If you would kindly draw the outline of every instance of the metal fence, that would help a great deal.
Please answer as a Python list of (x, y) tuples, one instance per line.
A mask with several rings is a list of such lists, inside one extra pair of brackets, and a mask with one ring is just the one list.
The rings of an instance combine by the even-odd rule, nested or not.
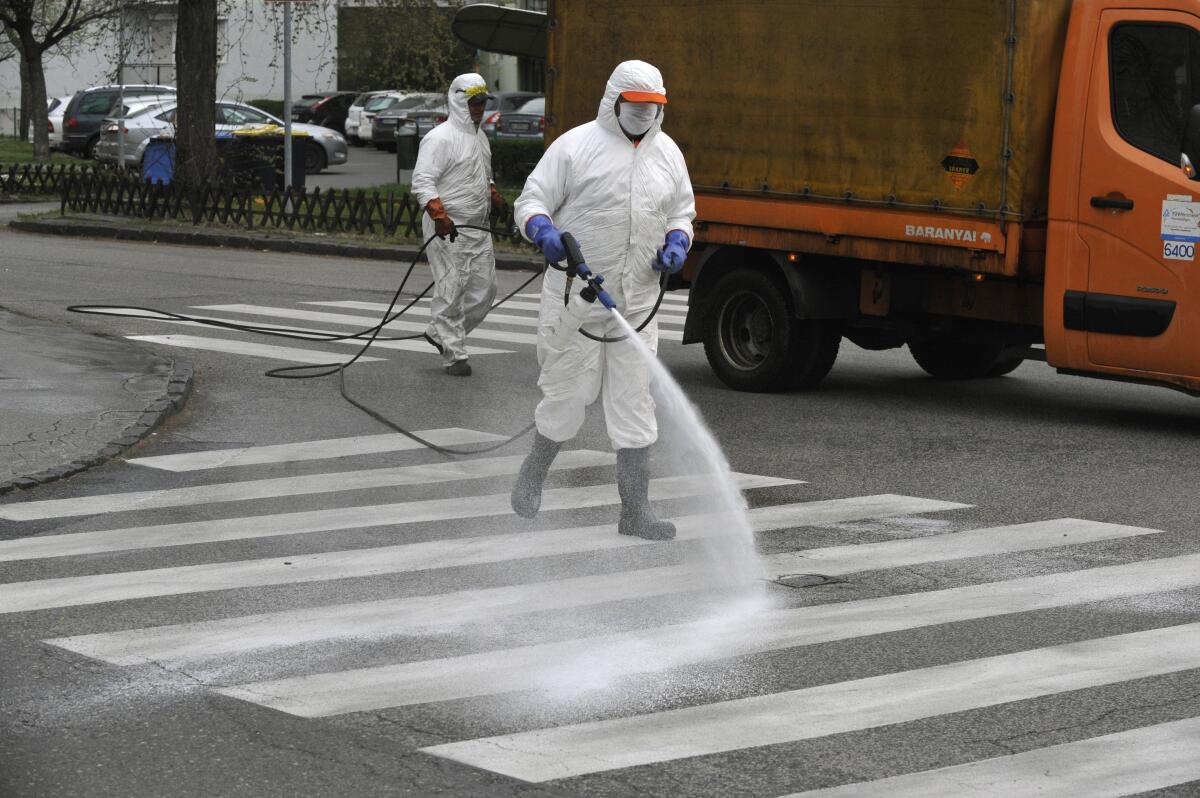
[(0, 194), (61, 194), (68, 179), (99, 175), (110, 171), (109, 167), (96, 164), (53, 163), (35, 162), (36, 163), (0, 164)]
[[(185, 186), (181, 184), (146, 183), (135, 177), (107, 171), (73, 175), (62, 181), (61, 210), (152, 219), (190, 221), (194, 224), (215, 223), (239, 226), (249, 230), (270, 228), (337, 234), (341, 233), (422, 238), (421, 222), (423, 210), (414, 195), (343, 190), (309, 191), (294, 189), (259, 192), (223, 185)], [(512, 221), (510, 209), (503, 218), (492, 219), (496, 229), (510, 229)], [(519, 234), (497, 236), (515, 243), (521, 241)]]

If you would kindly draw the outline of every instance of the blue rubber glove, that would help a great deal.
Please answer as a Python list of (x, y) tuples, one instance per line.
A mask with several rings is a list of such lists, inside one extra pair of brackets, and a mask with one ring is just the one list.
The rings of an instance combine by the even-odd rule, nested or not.
[(548, 216), (538, 215), (531, 218), (526, 225), (526, 232), (535, 245), (541, 250), (548, 261), (552, 263), (557, 263), (565, 259), (567, 254), (561, 239), (561, 233), (555, 227)]
[(689, 239), (686, 234), (678, 230), (671, 230), (666, 234), (664, 246), (659, 248), (653, 267), (655, 271), (674, 274), (681, 270), (687, 258)]

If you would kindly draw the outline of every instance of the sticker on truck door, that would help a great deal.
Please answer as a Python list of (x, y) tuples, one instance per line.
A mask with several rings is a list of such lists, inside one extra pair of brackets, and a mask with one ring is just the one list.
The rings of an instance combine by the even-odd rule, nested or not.
[(1163, 243), (1163, 259), (1185, 261), (1193, 261), (1195, 256), (1196, 243), (1183, 241), (1165, 240)]
[(1163, 201), (1160, 234), (1163, 242), (1200, 242), (1200, 202), (1192, 202), (1191, 198), (1178, 195), (1170, 195)]

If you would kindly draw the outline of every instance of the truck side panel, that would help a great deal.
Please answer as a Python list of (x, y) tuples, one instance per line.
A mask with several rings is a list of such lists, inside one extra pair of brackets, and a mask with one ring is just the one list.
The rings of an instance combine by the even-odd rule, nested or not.
[(550, 3), (548, 138), (594, 117), (608, 75), (615, 64), (632, 57), (650, 61), (663, 71), (670, 101), (663, 128), (680, 143), (696, 186), (760, 195), (833, 199), (907, 209), (956, 210), (1024, 220), (1045, 214), (1052, 113), (1070, 0), (858, 0), (852, 3), (802, 0), (555, 0)]

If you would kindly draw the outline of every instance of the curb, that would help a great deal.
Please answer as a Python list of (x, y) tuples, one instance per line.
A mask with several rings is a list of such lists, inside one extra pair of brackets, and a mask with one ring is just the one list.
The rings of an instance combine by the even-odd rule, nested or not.
[[(10, 229), (39, 234), (85, 237), (129, 241), (138, 241), (253, 250), (389, 261), (412, 259), (418, 252), (417, 248), (393, 246), (376, 246), (310, 239), (301, 240), (251, 236), (198, 230), (194, 231), (171, 229), (160, 230), (101, 223), (60, 220), (43, 220), (19, 219), (8, 222)], [(496, 265), (498, 269), (522, 271), (540, 271), (543, 265), (542, 260), (526, 256), (496, 253)]]
[(160, 397), (150, 402), (136, 421), (128, 426), (114, 439), (95, 453), (32, 475), (20, 477), (0, 484), (0, 495), (18, 489), (26, 489), (74, 475), (112, 459), (128, 448), (138, 443), (172, 414), (183, 407), (190, 393), (193, 383), (193, 365), (188, 361), (174, 360), (165, 390)]

